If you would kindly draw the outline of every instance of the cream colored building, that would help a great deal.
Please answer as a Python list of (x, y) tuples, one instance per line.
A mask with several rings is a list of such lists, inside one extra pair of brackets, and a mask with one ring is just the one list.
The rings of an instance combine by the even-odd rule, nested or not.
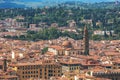
[(48, 49), (48, 51), (54, 53), (54, 55), (79, 55), (83, 54), (83, 51), (80, 49), (75, 49), (72, 44), (71, 42), (66, 40), (66, 41), (63, 42), (62, 45), (51, 45)]

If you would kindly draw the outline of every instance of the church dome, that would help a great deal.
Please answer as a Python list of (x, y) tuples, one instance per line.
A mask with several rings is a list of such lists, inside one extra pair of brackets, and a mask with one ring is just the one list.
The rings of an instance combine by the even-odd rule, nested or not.
[(70, 41), (64, 41), (62, 44), (63, 47), (68, 48), (72, 48), (72, 45)]

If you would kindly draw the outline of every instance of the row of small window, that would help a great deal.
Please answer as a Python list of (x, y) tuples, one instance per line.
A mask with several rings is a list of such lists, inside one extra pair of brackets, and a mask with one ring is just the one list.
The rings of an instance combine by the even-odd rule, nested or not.
[(70, 70), (74, 70), (79, 69), (79, 65), (78, 67), (70, 67)]
[(58, 70), (58, 71), (53, 70), (55, 71), (51, 70), (48, 70), (49, 73), (53, 73), (54, 72), (55, 73), (56, 72), (60, 73), (62, 71)]
[[(26, 66), (18, 67), (18, 69), (24, 69), (22, 70), (31, 69), (38, 69), (44, 67), (39, 65), (35, 65), (33, 66)], [(55, 68), (59, 68), (60, 70), (61, 67), (57, 65), (46, 65), (45, 68), (50, 68), (54, 69)]]
[(82, 54), (84, 52), (78, 51), (72, 51), (74, 52), (69, 52), (69, 54)]
[(48, 74), (49, 77), (54, 76), (62, 76), (60, 74), (56, 75), (58, 74)]
[[(70, 51), (69, 54), (76, 54), (77, 53), (78, 54), (82, 54), (84, 52), (78, 51)], [(65, 52), (64, 51), (60, 51), (60, 53), (58, 50), (58, 54), (60, 55), (64, 55)]]
[[(55, 73), (44, 73), (44, 75), (54, 74), (55, 77)], [(40, 74), (42, 75), (41, 72)]]
[(59, 65), (46, 65), (45, 68), (53, 68), (51, 69), (57, 68), (61, 68), (61, 66)]
[[(32, 75), (30, 76), (22, 76), (22, 78), (38, 78), (38, 75)], [(43, 76), (39, 76), (39, 79), (43, 78), (41, 77)], [(46, 79), (47, 79), (47, 76), (43, 77)]]
[[(27, 72), (23, 72), (23, 74), (38, 74), (38, 71), (25, 71)], [(48, 72), (48, 74), (55, 74), (52, 72)], [(40, 72), (40, 76), (41, 75), (44, 73)], [(47, 75), (46, 71), (44, 74), (45, 75)], [(61, 71), (58, 71), (59, 74)], [(55, 72), (55, 71), (54, 70), (54, 72)]]
[(32, 66), (26, 66), (18, 67), (18, 69), (24, 69), (22, 70), (29, 69), (35, 69), (42, 68), (42, 66), (38, 65), (34, 65)]
[[(27, 78), (36, 77), (37, 79), (38, 75), (25, 75), (27, 76), (23, 76), (23, 78)], [(43, 77), (41, 76), (40, 76), (41, 78)]]
[[(48, 71), (54, 71), (54, 72), (58, 70), (61, 70), (61, 68), (56, 70), (54, 69), (44, 68), (46, 69), (43, 69), (46, 73), (46, 71), (50, 72)], [(40, 72), (42, 72), (42, 68), (41, 70), (40, 68)]]
[[(22, 76), (22, 78), (30, 78), (35, 77), (33, 78), (38, 78), (38, 75), (25, 75), (27, 76)], [(56, 74), (48, 74), (49, 77), (54, 76), (56, 76)], [(40, 75), (39, 78), (42, 78), (42, 75)], [(47, 75), (43, 76), (46, 78), (47, 78)], [(59, 73), (57, 76), (61, 76)]]
[(22, 73), (25, 74), (29, 74), (34, 73), (34, 74), (39, 72), (37, 71), (26, 71)]

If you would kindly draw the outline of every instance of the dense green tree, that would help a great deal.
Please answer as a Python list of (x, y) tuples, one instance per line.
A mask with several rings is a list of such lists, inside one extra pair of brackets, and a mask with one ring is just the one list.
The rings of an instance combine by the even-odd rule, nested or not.
[(46, 47), (41, 50), (41, 54), (45, 54), (48, 50), (48, 47)]
[(100, 35), (93, 35), (93, 40), (101, 40), (102, 38), (102, 36)]

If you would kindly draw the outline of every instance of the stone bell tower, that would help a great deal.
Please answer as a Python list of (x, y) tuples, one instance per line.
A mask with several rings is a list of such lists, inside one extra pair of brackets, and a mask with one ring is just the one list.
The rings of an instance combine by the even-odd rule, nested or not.
[(89, 35), (87, 27), (84, 27), (84, 36), (83, 40), (84, 42), (84, 55), (89, 55)]

